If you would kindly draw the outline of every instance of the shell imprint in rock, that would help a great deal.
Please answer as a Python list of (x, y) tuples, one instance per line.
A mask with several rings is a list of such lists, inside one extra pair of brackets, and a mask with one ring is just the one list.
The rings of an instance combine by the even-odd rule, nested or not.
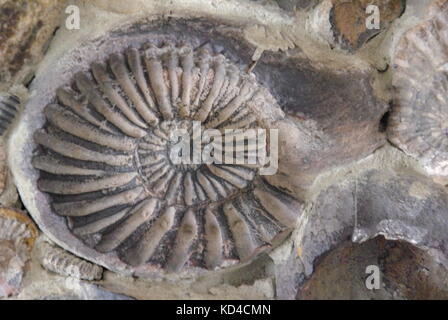
[(8, 208), (0, 208), (0, 298), (9, 296), (15, 294), (19, 291), (23, 276), (25, 265), (30, 256), (30, 252), (33, 246), (38, 233), (37, 229), (31, 220), (24, 213)]
[(6, 149), (6, 137), (13, 122), (16, 117), (19, 110), (20, 101), (19, 98), (14, 95), (7, 93), (0, 92), (0, 195), (4, 193), (6, 187), (7, 189), (8, 172), (9, 172), (6, 159), (7, 154)]
[(68, 276), (83, 280), (100, 280), (104, 269), (99, 266), (83, 260), (69, 253), (64, 250), (45, 241), (43, 241), (38, 245), (41, 261), (41, 265), (47, 270), (64, 276)]
[[(71, 231), (88, 245), (101, 253), (115, 252), (122, 261), (131, 266), (147, 265), (156, 270), (178, 271), (183, 268), (192, 267), (213, 269), (247, 260), (265, 247), (269, 246), (277, 235), (294, 226), (300, 213), (301, 203), (264, 182), (258, 175), (258, 166), (217, 164), (174, 164), (169, 155), (173, 145), (169, 134), (179, 127), (191, 132), (194, 120), (200, 122), (203, 128), (228, 129), (262, 128), (261, 120), (251, 106), (260, 101), (274, 101), (268, 92), (258, 85), (253, 75), (246, 74), (220, 54), (213, 54), (204, 49), (194, 50), (189, 45), (166, 45), (159, 47), (149, 44), (140, 49), (130, 48), (122, 52), (111, 54), (103, 63), (93, 63), (88, 71), (77, 73), (72, 84), (57, 90), (57, 99), (43, 110), (47, 121), (43, 128), (35, 132), (34, 139), (40, 146), (32, 165), (41, 171), (38, 188), (51, 196), (53, 209), (56, 214), (66, 217)], [(250, 153), (259, 147), (246, 144), (245, 152)]]
[(393, 83), (396, 90), (395, 104), (390, 118), (389, 135), (391, 141), (407, 153), (421, 161), (429, 173), (436, 176), (448, 176), (448, 53), (447, 49), (448, 43), (448, 2), (437, 1), (434, 6), (443, 6), (439, 8), (434, 8), (436, 13), (433, 17), (418, 25), (405, 34), (398, 45), (394, 60), (396, 70), (393, 77)]
[(3, 136), (7, 131), (9, 127), (16, 117), (20, 103), (20, 99), (16, 96), (8, 93), (0, 93), (0, 136)]

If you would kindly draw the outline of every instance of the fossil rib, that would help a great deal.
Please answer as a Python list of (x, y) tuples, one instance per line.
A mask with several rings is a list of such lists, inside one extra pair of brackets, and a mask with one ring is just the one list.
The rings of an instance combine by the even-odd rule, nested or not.
[(197, 236), (197, 225), (196, 221), (195, 216), (191, 209), (187, 211), (184, 217), (177, 233), (177, 236), (173, 250), (169, 259), (166, 267), (168, 271), (175, 272), (180, 270), (188, 259), (190, 254), (189, 250), (195, 237)]
[(110, 251), (114, 249), (119, 245), (136, 230), (139, 226), (148, 221), (152, 216), (156, 208), (157, 204), (157, 199), (149, 199), (136, 208), (136, 210), (123, 222), (113, 231), (103, 236), (100, 243), (96, 247), (98, 251), (105, 252)]
[(222, 236), (220, 228), (218, 221), (213, 213), (210, 209), (207, 209), (205, 215), (205, 237), (206, 241), (205, 258), (205, 263), (208, 269), (213, 269), (220, 265), (222, 260)]
[(157, 219), (153, 225), (150, 228), (143, 236), (134, 247), (129, 250), (125, 259), (127, 261), (132, 265), (138, 265), (142, 264), (148, 260), (153, 254), (157, 246), (162, 238), (165, 234), (171, 227), (173, 223), (175, 211), (174, 207), (168, 207), (165, 211), (161, 217)]
[(230, 203), (226, 203), (223, 208), (225, 214), (228, 220), (229, 226), (235, 241), (237, 251), (239, 256), (241, 260), (247, 259), (254, 251), (255, 247), (252, 237), (251, 232), (247, 224), (244, 220), (240, 212)]

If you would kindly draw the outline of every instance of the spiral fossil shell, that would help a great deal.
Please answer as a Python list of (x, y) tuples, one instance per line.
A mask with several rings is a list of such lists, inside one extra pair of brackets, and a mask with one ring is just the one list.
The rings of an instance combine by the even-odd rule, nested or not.
[(434, 10), (436, 14), (432, 13), (432, 17), (407, 32), (401, 40), (395, 54), (395, 71), (393, 81), (396, 92), (395, 104), (390, 118), (389, 135), (391, 141), (405, 152), (421, 161), (429, 173), (438, 176), (448, 176), (448, 102), (447, 97), (448, 89), (448, 53), (446, 49), (448, 42), (448, 7), (446, 1), (436, 1)]
[(31, 248), (33, 247), (38, 232), (32, 221), (21, 212), (11, 209), (2, 207), (0, 210), (0, 297), (8, 296), (17, 293), (21, 284), (23, 276), (25, 264), (29, 258)]
[[(254, 106), (260, 101), (273, 101), (267, 90), (260, 86), (253, 75), (244, 72), (222, 55), (203, 49), (194, 49), (189, 45), (167, 44), (159, 46), (150, 44), (113, 53), (103, 62), (93, 62), (89, 70), (76, 73), (71, 84), (58, 88), (55, 101), (44, 108), (46, 124), (34, 133), (34, 139), (39, 146), (32, 160), (33, 167), (41, 172), (37, 188), (49, 195), (54, 213), (67, 219), (69, 230), (97, 252), (116, 254), (123, 262), (134, 267), (147, 265), (156, 270), (178, 271), (190, 267), (213, 269), (249, 260), (295, 224), (300, 213), (301, 203), (265, 182), (259, 175), (259, 165), (211, 164), (174, 164), (169, 157), (172, 146), (169, 134), (180, 127), (191, 133), (196, 120), (203, 128), (230, 129), (264, 128), (263, 115)], [(245, 149), (246, 156), (260, 147), (248, 144)], [(192, 136), (193, 143), (200, 138)]]
[(4, 240), (15, 241), (19, 240), (24, 242), (30, 250), (33, 246), (35, 241), (38, 233), (37, 229), (32, 221), (21, 212), (14, 209), (0, 207), (0, 238)]

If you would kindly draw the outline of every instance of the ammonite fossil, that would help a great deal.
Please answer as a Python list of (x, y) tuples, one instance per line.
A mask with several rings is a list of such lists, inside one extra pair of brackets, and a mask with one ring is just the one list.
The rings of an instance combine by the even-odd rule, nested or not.
[(391, 141), (400, 148), (410, 155), (420, 160), (429, 173), (436, 176), (448, 176), (448, 67), (448, 54), (446, 48), (448, 44), (448, 9), (446, 1), (437, 1), (435, 6), (438, 8), (434, 16), (410, 30), (401, 39), (394, 58), (395, 68), (393, 83), (396, 89), (395, 103), (391, 117), (389, 135)]
[[(39, 170), (38, 189), (49, 197), (52, 213), (65, 218), (69, 231), (92, 249), (83, 257), (93, 259), (94, 255), (107, 254), (117, 257), (128, 266), (153, 270), (177, 271), (188, 268), (213, 269), (247, 261), (265, 248), (269, 247), (294, 226), (300, 213), (301, 203), (266, 182), (259, 173), (260, 163), (255, 164), (177, 163), (172, 161), (173, 147), (172, 133), (181, 128), (191, 135), (191, 145), (205, 142), (195, 134), (195, 125), (223, 133), (230, 129), (268, 129), (281, 111), (268, 91), (259, 85), (254, 77), (222, 55), (205, 48), (194, 49), (190, 44), (165, 43), (156, 45), (149, 43), (114, 51), (101, 62), (91, 62), (89, 69), (76, 73), (71, 82), (57, 89), (54, 100), (44, 108), (45, 125), (33, 133), (37, 146), (32, 161), (33, 167)], [(266, 147), (266, 142), (254, 144), (235, 135), (235, 151), (243, 150), (247, 159), (251, 153)], [(108, 262), (100, 261), (107, 267)]]

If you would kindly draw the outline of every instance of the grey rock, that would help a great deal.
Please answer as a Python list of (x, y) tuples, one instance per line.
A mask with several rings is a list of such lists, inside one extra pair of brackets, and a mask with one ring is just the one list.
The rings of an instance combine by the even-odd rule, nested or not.
[[(291, 294), (284, 294), (284, 292), (291, 292), (294, 285), (298, 288), (302, 287), (307, 279), (312, 276), (318, 259), (345, 242), (352, 241), (356, 243), (364, 242), (381, 235), (390, 240), (400, 240), (420, 248), (432, 256), (432, 258), (446, 266), (448, 256), (446, 231), (448, 227), (448, 195), (445, 188), (435, 183), (426, 177), (413, 172), (405, 171), (394, 172), (389, 170), (375, 170), (367, 170), (356, 179), (351, 179), (323, 190), (313, 202), (311, 209), (306, 213), (307, 221), (296, 237), (295, 242), (296, 249), (291, 251), (288, 262), (279, 266), (276, 273), (277, 291), (279, 298), (291, 298)], [(301, 264), (296, 261), (297, 255), (300, 259)], [(295, 283), (292, 279), (299, 279)]]
[(75, 286), (73, 286), (71, 290), (62, 294), (55, 293), (42, 296), (38, 297), (34, 297), (34, 300), (134, 300), (134, 298), (124, 295), (114, 293), (106, 290), (97, 285), (89, 284), (84, 282), (80, 282)]
[[(404, 241), (387, 240), (380, 236), (361, 244), (348, 242), (344, 242), (320, 258), (316, 262), (315, 271), (312, 276), (298, 292), (297, 299), (339, 299), (374, 300), (392, 299), (396, 300), (407, 299), (413, 300), (418, 299), (446, 299), (448, 295), (448, 278), (446, 277), (447, 269), (435, 259), (428, 251), (420, 249)], [(367, 287), (365, 283), (371, 283), (369, 278), (372, 274), (371, 270), (365, 270), (370, 266), (377, 267), (378, 275), (376, 279), (378, 286), (372, 289)]]
[(356, 219), (357, 223), (353, 239), (355, 241), (360, 242), (382, 235), (391, 240), (403, 240), (420, 247), (439, 251), (448, 258), (448, 240), (446, 233), (448, 226), (448, 195), (445, 187), (436, 184), (426, 177), (416, 174), (407, 172), (397, 173), (374, 171), (369, 172), (362, 178), (358, 182)]
[(388, 108), (388, 104), (375, 97), (371, 83), (371, 75), (364, 72), (341, 70), (336, 70), (312, 67), (308, 61), (301, 59), (285, 58), (281, 53), (265, 53), (259, 61), (254, 71), (263, 84), (269, 84), (272, 93), (286, 114), (288, 119), (279, 124), (279, 171), (290, 176), (293, 184), (299, 188), (308, 188), (320, 173), (334, 168), (364, 158), (386, 143), (382, 119)]
[(446, 67), (448, 60), (448, 55), (444, 49), (448, 43), (447, 31), (448, 27), (448, 3), (444, 1), (435, 1), (423, 12), (429, 12), (424, 20), (406, 32), (401, 38), (397, 46), (393, 60), (394, 64), (393, 83), (395, 89), (394, 104), (391, 115), (388, 133), (390, 141), (406, 153), (420, 161), (428, 174), (444, 180), (448, 179), (448, 104), (446, 98)]

